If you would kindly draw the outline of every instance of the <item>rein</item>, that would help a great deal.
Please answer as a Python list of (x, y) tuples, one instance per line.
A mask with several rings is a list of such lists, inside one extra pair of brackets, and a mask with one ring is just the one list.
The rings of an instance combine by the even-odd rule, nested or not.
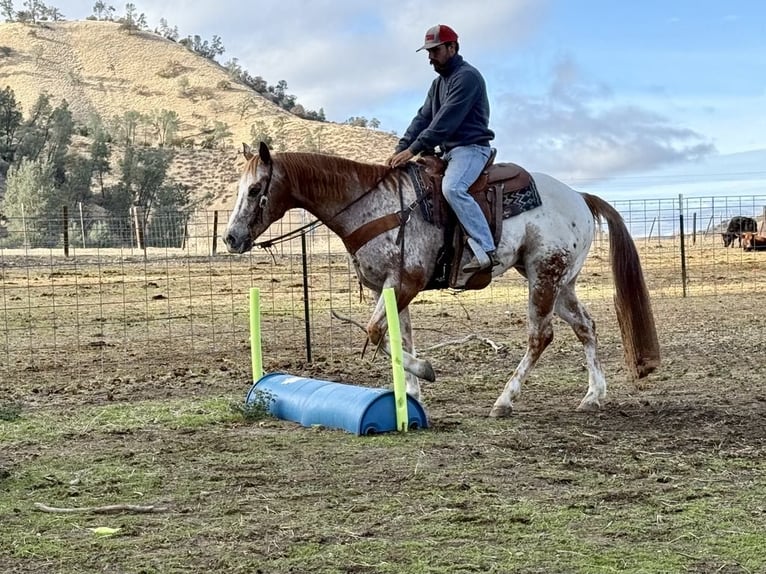
[(291, 240), (296, 236), (303, 233), (305, 231), (310, 231), (324, 223), (319, 220), (315, 220), (276, 238), (256, 243), (252, 246), (264, 249), (270, 248), (277, 244)]

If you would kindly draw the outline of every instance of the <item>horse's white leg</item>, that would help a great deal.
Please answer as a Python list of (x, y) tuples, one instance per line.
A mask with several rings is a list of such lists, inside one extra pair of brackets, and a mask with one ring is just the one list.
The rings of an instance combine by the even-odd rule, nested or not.
[(528, 342), (527, 349), (516, 369), (490, 411), (490, 417), (506, 417), (512, 414), (512, 401), (519, 396), (522, 384), (546, 347), (553, 341), (553, 332), (552, 323), (554, 302), (557, 290), (555, 285), (550, 282), (546, 284), (541, 284), (530, 275), (530, 288), (528, 308)]
[(585, 307), (581, 303), (574, 292), (574, 286), (571, 284), (563, 288), (556, 302), (555, 313), (570, 325), (583, 346), (589, 374), (588, 389), (587, 393), (579, 405), (578, 410), (593, 411), (599, 409), (601, 401), (606, 395), (606, 380), (598, 357), (595, 324)]
[[(416, 357), (409, 308), (409, 306), (400, 312), (399, 317), (403, 351), (412, 355), (412, 357)], [(416, 399), (420, 401), (420, 388), (419, 379), (413, 374), (405, 370), (405, 376), (407, 393)]]
[[(417, 389), (419, 399), (419, 385), (416, 380), (410, 377), (415, 377), (431, 381), (435, 381), (435, 374), (431, 365), (428, 361), (416, 358), (412, 352), (411, 324), (408, 309), (406, 306), (400, 313), (400, 329), (402, 334), (403, 360), (403, 369), (412, 376), (407, 378), (408, 392), (410, 388)], [(385, 353), (390, 356), (390, 346), (387, 331), (387, 320), (385, 310), (385, 303), (382, 295), (378, 294), (377, 304), (367, 326), (367, 331), (371, 342), (377, 346), (382, 339), (382, 347)], [(408, 341), (405, 347), (405, 337)]]

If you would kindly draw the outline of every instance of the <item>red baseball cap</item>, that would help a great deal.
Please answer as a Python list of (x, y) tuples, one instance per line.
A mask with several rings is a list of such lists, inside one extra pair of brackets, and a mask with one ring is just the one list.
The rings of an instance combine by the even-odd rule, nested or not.
[(440, 24), (428, 29), (425, 35), (425, 42), (423, 46), (416, 51), (433, 48), (448, 42), (457, 42), (458, 36), (454, 30), (448, 26)]

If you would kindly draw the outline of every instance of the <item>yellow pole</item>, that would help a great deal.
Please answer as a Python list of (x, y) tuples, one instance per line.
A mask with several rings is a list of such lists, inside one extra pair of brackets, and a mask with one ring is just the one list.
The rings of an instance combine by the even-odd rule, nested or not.
[(403, 363), (401, 333), (397, 303), (393, 288), (384, 288), (383, 293), (387, 319), (389, 340), (391, 355), (396, 413), (396, 427), (398, 431), (405, 433), (408, 429), (408, 416), (405, 377)]
[(250, 333), (251, 355), (253, 382), (257, 381), (263, 376), (260, 322), (260, 297), (259, 288), (250, 287)]

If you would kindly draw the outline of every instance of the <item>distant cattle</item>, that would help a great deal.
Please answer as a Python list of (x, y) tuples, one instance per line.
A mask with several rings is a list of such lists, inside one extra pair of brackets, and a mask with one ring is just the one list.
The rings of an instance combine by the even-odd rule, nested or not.
[(766, 251), (766, 237), (758, 235), (752, 232), (746, 232), (742, 234), (742, 239), (743, 249), (746, 251)]
[(729, 222), (727, 226), (726, 231), (722, 233), (723, 243), (725, 247), (733, 246), (734, 240), (737, 239), (739, 247), (742, 247), (742, 237), (743, 233), (748, 232), (757, 233), (758, 229), (758, 225), (756, 221), (750, 217), (740, 216), (734, 216)]

